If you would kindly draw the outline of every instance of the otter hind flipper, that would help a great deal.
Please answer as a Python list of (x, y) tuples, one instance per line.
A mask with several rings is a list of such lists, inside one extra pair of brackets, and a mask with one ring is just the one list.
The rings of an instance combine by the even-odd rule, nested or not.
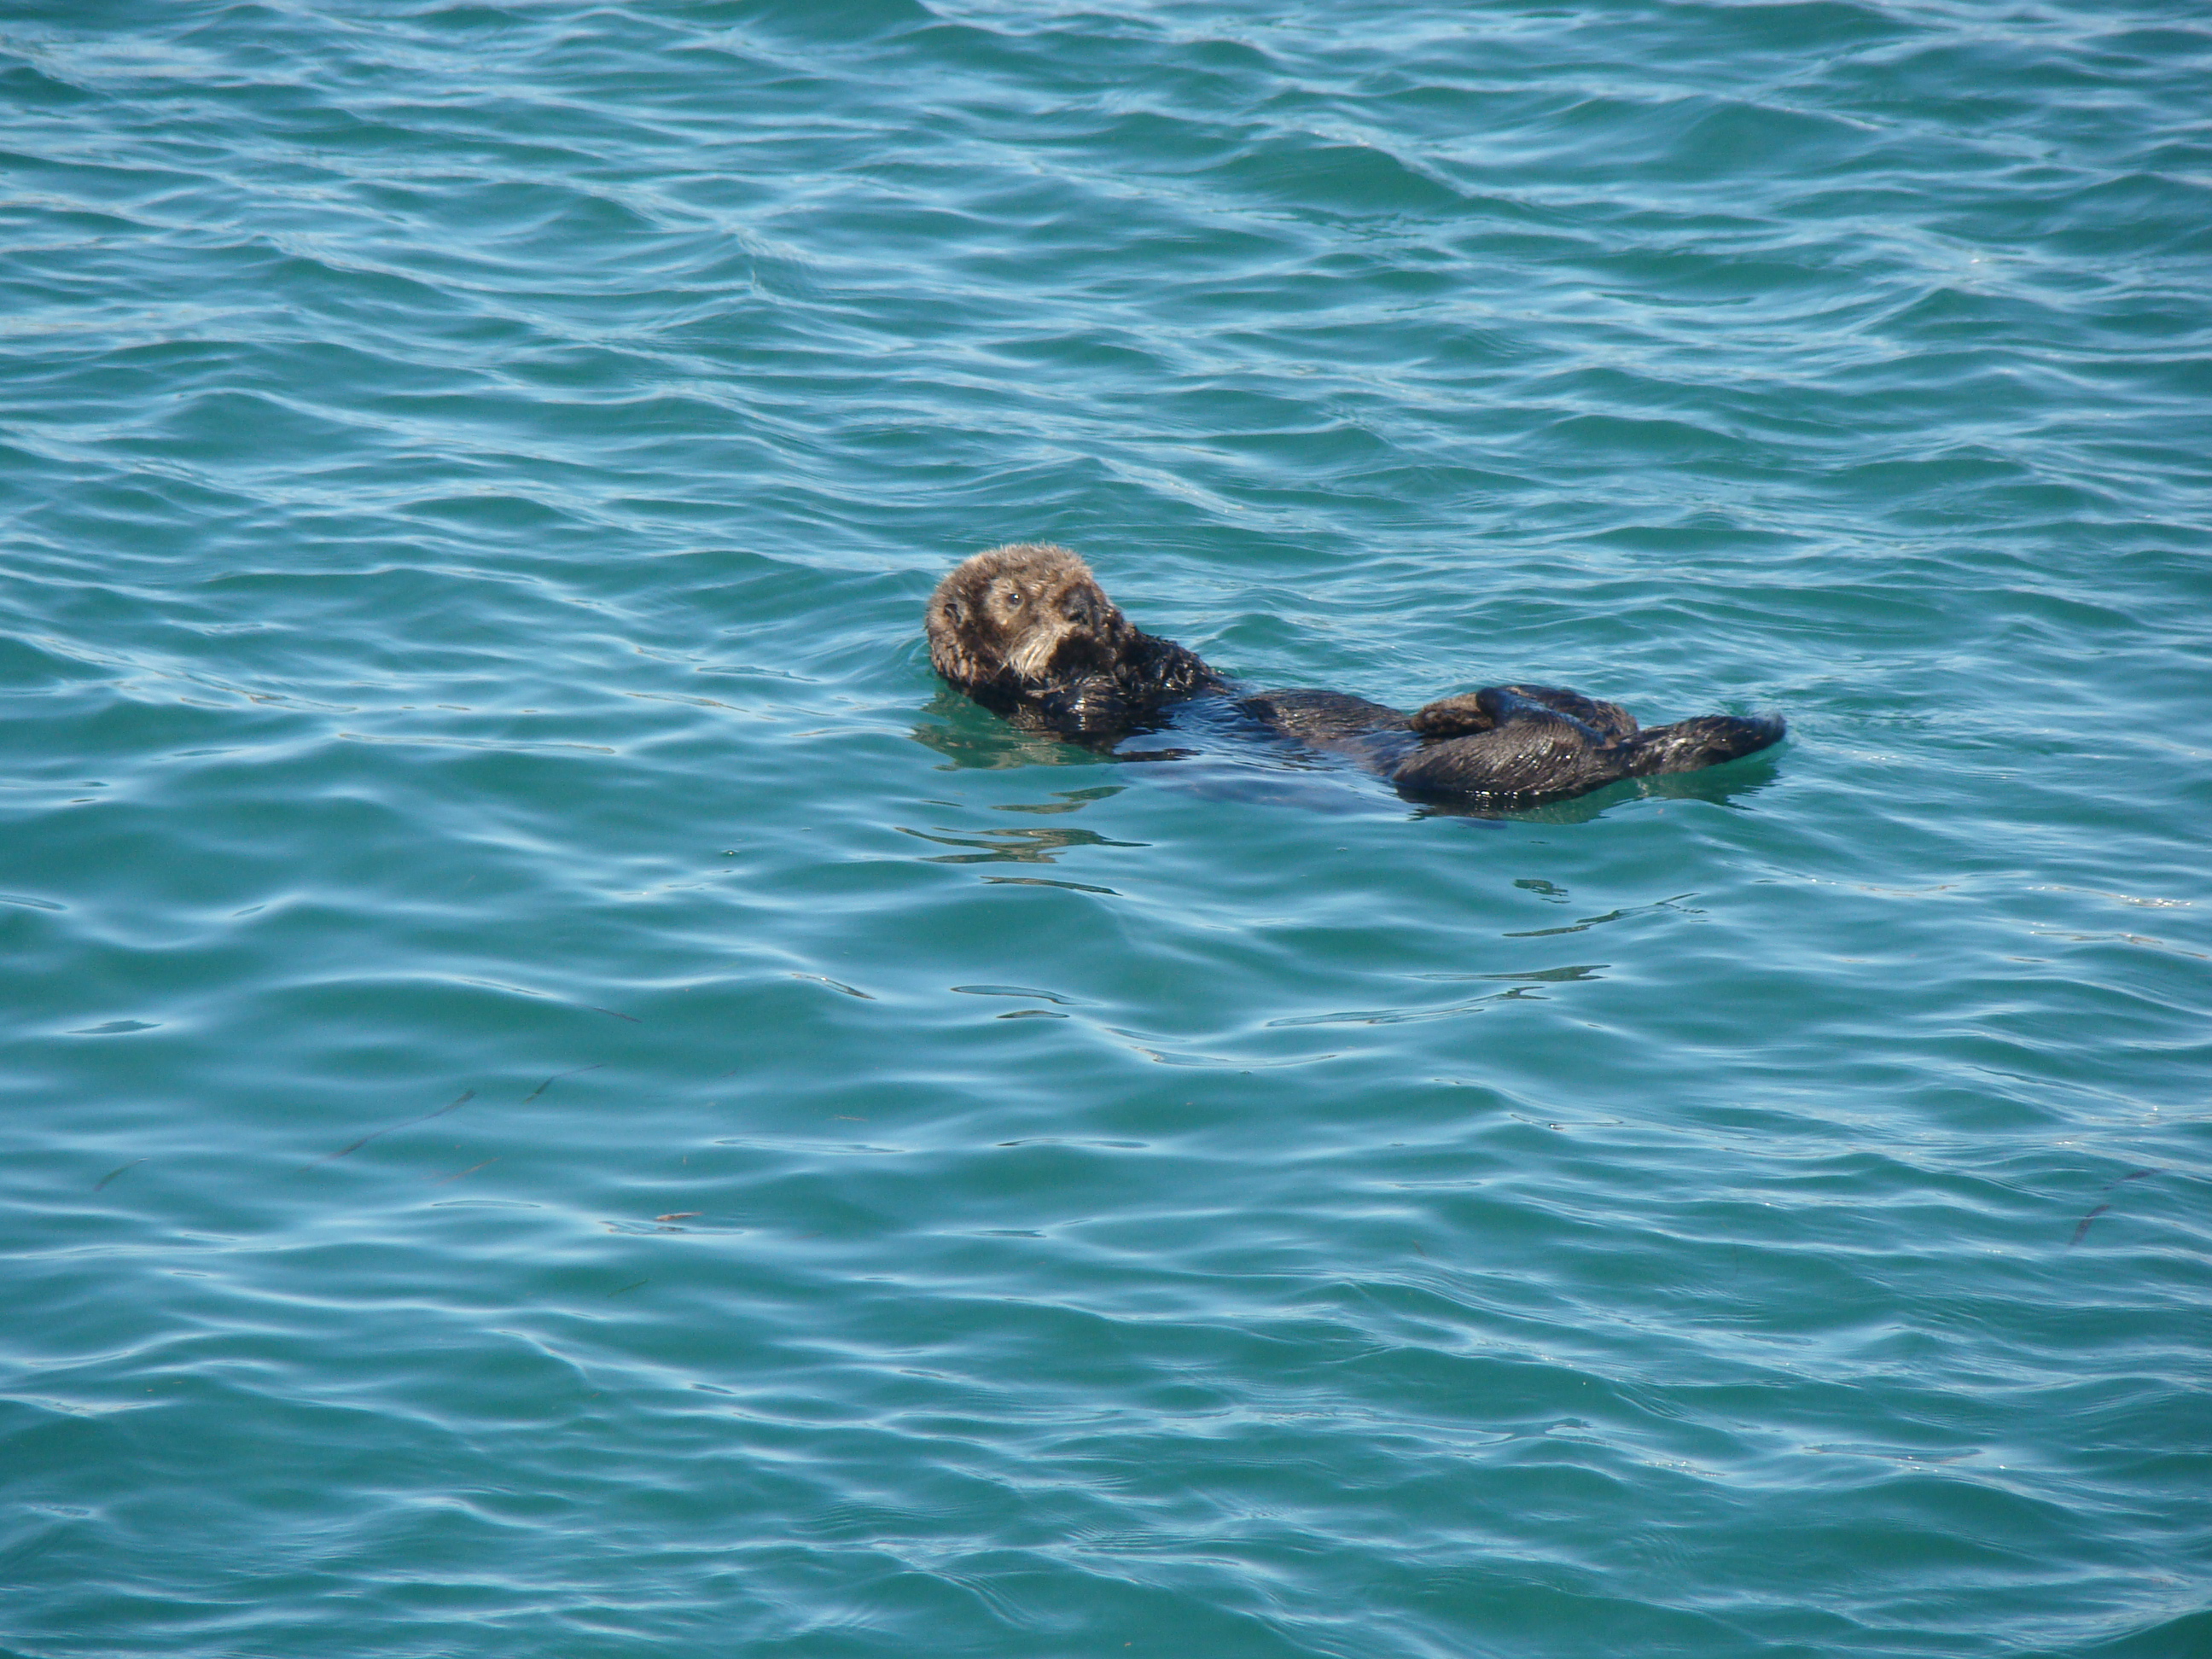
[(1471, 735), (1492, 729), (1498, 724), (1501, 713), (1500, 688), (1487, 688), (1483, 690), (1433, 701), (1416, 711), (1409, 719), (1410, 728), (1425, 738), (1445, 738)]
[(1571, 689), (1516, 684), (1504, 689), (1526, 699), (1545, 706), (1583, 722), (1607, 739), (1616, 741), (1634, 735), (1638, 730), (1638, 721), (1620, 705), (1590, 697)]
[(1392, 782), (1414, 793), (1443, 796), (1535, 795), (1583, 792), (1628, 775), (1619, 750), (1586, 724), (1538, 705), (1540, 712), (1521, 714), (1486, 731), (1426, 741), (1389, 773)]
[(1615, 742), (1637, 733), (1637, 720), (1624, 708), (1564, 688), (1515, 684), (1485, 689), (1437, 700), (1425, 706), (1411, 716), (1411, 728), (1425, 737), (1440, 738), (1469, 735), (1492, 729), (1521, 715), (1545, 708), (1579, 721), (1603, 739)]
[(1786, 736), (1786, 723), (1778, 715), (1742, 716), (1710, 715), (1696, 717), (1639, 732), (1626, 747), (1631, 753), (1632, 775), (1652, 775), (1694, 770), (1737, 759), (1774, 745)]
[[(1429, 738), (1389, 774), (1402, 789), (1430, 795), (1550, 795), (1583, 793), (1622, 779), (1699, 769), (1757, 752), (1781, 740), (1787, 729), (1779, 716), (1703, 716), (1643, 731), (1618, 707), (1547, 688), (1492, 688), (1425, 708), (1413, 717), (1414, 729)], [(1604, 726), (1570, 712), (1586, 706), (1599, 714)], [(1474, 711), (1492, 719), (1488, 729), (1471, 728)], [(1624, 735), (1607, 729), (1623, 721), (1629, 728)]]

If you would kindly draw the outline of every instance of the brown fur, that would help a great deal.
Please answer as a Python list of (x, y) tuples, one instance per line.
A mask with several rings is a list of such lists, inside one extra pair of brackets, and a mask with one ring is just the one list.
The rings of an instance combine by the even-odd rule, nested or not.
[[(1279, 735), (1346, 754), (1413, 794), (1451, 799), (1577, 794), (1625, 778), (1692, 770), (1749, 754), (1780, 740), (1785, 728), (1778, 717), (1705, 716), (1645, 731), (1621, 707), (1561, 688), (1514, 684), (1444, 698), (1411, 714), (1340, 693), (1306, 690), (1256, 693), (1237, 702), (1243, 714)], [(1102, 744), (1160, 721), (1170, 704), (1197, 695), (1231, 695), (1231, 684), (1187, 648), (1137, 629), (1104, 592), (1080, 556), (1054, 544), (1020, 542), (975, 555), (946, 575), (928, 603), (926, 623), (932, 664), (952, 684), (1027, 726)]]
[(929, 602), (926, 623), (932, 663), (947, 680), (988, 705), (1073, 737), (1105, 740), (1154, 721), (1166, 704), (1199, 692), (1225, 690), (1227, 684), (1194, 653), (1139, 630), (1107, 596), (1078, 554), (1050, 543), (1010, 544), (972, 556), (945, 577)]

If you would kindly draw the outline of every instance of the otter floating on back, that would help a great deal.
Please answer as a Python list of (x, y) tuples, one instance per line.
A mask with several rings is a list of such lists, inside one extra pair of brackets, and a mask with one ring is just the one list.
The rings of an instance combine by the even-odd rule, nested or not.
[(1530, 685), (1493, 687), (1431, 702), (1412, 714), (1355, 696), (1314, 689), (1243, 694), (1190, 650), (1139, 630), (1107, 596), (1078, 554), (1052, 544), (1021, 542), (972, 556), (944, 578), (927, 605), (927, 630), (933, 665), (957, 688), (1021, 723), (1100, 747), (1161, 721), (1169, 705), (1197, 696), (1218, 696), (1275, 734), (1346, 754), (1413, 796), (1440, 799), (1573, 795), (1629, 778), (1694, 770), (1749, 755), (1780, 741), (1786, 729), (1780, 717), (1702, 716), (1645, 730), (1622, 708), (1568, 690)]

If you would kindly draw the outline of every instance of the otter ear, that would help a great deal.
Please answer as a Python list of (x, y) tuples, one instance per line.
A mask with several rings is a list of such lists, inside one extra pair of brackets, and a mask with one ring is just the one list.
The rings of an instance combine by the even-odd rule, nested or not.
[(957, 623), (964, 619), (965, 607), (958, 599), (947, 599), (944, 605), (944, 611), (949, 619)]

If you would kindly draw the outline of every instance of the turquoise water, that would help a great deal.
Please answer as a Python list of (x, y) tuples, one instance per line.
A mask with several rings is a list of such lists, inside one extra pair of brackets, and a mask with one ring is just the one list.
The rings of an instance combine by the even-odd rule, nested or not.
[[(295, 4), (17, 4), (2, 19), (0, 945), (4, 945), (0, 1647), (10, 1655), (1018, 1656), (2190, 1656), (2212, 1652), (2212, 1025), (2207, 648), (2212, 618), (2212, 31), (2191, 4), (1020, 3)], [(952, 560), (1005, 538), (1076, 544), (1137, 621), (1249, 679), (1414, 701), (1516, 678), (1577, 685), (1657, 720), (1716, 709), (1780, 711), (1793, 739), (1768, 758), (1504, 819), (1419, 814), (1374, 780), (1185, 723), (1177, 762), (1119, 762), (1014, 732), (933, 679), (920, 606)]]

